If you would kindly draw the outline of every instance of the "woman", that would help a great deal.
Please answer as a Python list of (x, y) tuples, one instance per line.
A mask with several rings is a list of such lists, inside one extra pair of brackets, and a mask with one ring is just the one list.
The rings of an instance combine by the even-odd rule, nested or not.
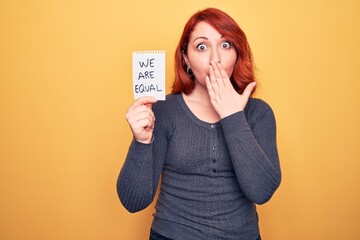
[(140, 97), (129, 109), (126, 116), (134, 137), (118, 179), (117, 189), (120, 200), (128, 211), (137, 212), (147, 207), (153, 200), (161, 176), (161, 188), (156, 207), (150, 235), (150, 239), (260, 239), (256, 204), (262, 204), (268, 201), (280, 184), (281, 176), (276, 143), (276, 132), (275, 119), (271, 109), (263, 100), (251, 98), (255, 88), (252, 54), (245, 35), (233, 19), (218, 9), (209, 8), (194, 14), (186, 24), (175, 54), (175, 79), (171, 95), (167, 96), (166, 101), (158, 101), (151, 97)]

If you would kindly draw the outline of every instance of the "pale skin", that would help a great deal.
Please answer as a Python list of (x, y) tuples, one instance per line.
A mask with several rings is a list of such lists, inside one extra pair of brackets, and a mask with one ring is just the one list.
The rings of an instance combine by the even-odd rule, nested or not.
[[(229, 76), (232, 75), (237, 57), (235, 49), (232, 46), (219, 32), (206, 22), (198, 22), (190, 36), (187, 53), (183, 55), (185, 62), (193, 71), (195, 78), (195, 86), (191, 93), (187, 95), (183, 94), (184, 100), (194, 115), (205, 122), (214, 123), (234, 113), (244, 110), (252, 91), (255, 86), (255, 82), (249, 84), (241, 95), (236, 92), (231, 83)], [(155, 123), (155, 116), (151, 108), (153, 103), (157, 101), (154, 97), (141, 97), (134, 102), (127, 112), (126, 117), (136, 141), (147, 144), (151, 142)]]

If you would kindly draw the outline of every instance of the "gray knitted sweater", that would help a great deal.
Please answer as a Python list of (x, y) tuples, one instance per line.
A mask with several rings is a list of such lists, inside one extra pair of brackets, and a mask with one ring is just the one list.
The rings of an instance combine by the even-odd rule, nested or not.
[(259, 235), (258, 218), (255, 204), (262, 204), (268, 201), (280, 184), (281, 174), (276, 143), (276, 127), (273, 112), (265, 102), (259, 99), (250, 98), (244, 111), (235, 113), (213, 124), (202, 121), (195, 116), (187, 106), (181, 94), (170, 94), (165, 101), (159, 101), (152, 106), (156, 119), (154, 131), (154, 141), (150, 144), (142, 144), (133, 140), (130, 146), (128, 154), (119, 176), (117, 184), (117, 189), (120, 200), (126, 209), (131, 212), (137, 212), (147, 207), (153, 200), (161, 176), (161, 190), (157, 201), (152, 228), (159, 233), (169, 238), (185, 240), (206, 239), (242, 239), (247, 240), (256, 239)]

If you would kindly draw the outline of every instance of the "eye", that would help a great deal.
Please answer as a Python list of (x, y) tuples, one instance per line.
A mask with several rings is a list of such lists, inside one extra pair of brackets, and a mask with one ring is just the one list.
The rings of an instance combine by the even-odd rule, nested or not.
[(228, 41), (225, 41), (221, 43), (221, 47), (227, 49), (231, 48), (232, 47), (232, 43)]
[(196, 49), (200, 51), (204, 51), (207, 50), (207, 46), (203, 43), (201, 43), (197, 45), (196, 48)]

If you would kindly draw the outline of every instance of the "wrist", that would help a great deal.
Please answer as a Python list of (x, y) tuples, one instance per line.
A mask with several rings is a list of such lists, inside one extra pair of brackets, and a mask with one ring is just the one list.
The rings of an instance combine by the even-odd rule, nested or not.
[(144, 140), (142, 140), (134, 139), (138, 142), (144, 144), (151, 144), (154, 140), (154, 135), (152, 135), (151, 138)]
[(223, 119), (238, 112), (240, 112), (244, 110), (242, 109), (236, 109), (228, 111), (220, 113), (219, 114), (220, 118)]

